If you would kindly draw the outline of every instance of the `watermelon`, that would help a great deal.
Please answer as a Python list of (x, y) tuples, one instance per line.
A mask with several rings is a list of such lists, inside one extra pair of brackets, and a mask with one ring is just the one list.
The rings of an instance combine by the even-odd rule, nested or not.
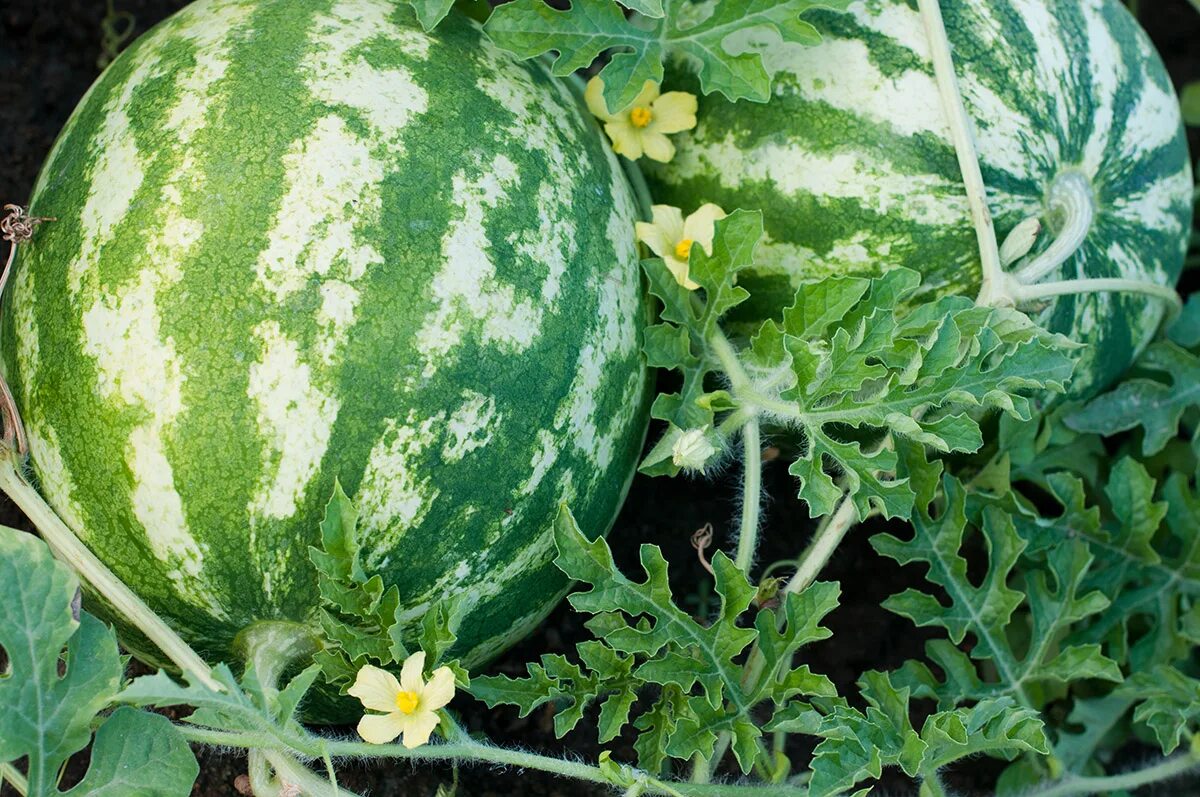
[(0, 331), (5, 371), (29, 433), (32, 471), (47, 502), (109, 567), (205, 655), (228, 659), (238, 632), (266, 619), (313, 625), (318, 599), (309, 553), (336, 479), (358, 503), (365, 569), (398, 586), (408, 617), (415, 620), (438, 597), (465, 596), (458, 651), (469, 665), (493, 657), (543, 618), (569, 585), (553, 564), (552, 519), (564, 501), (593, 536), (608, 531), (632, 477), (647, 423), (649, 382), (639, 343), (646, 305), (639, 279), (632, 194), (617, 160), (577, 98), (539, 66), (521, 64), (489, 43), (475, 22), (452, 16), (431, 35), (421, 31), (408, 7), (390, 0), (199, 0), (143, 36), (106, 70), (71, 117), (37, 180), (30, 212), (53, 217), (20, 252)]
[[(839, 274), (872, 274), (901, 265), (924, 273), (924, 299), (949, 293), (977, 296), (981, 286), (980, 255), (958, 161), (935, 78), (928, 38), (915, 1), (857, 0), (845, 12), (819, 11), (806, 16), (823, 34), (819, 45), (770, 44), (764, 50), (765, 63), (774, 71), (774, 95), (766, 105), (701, 97), (696, 129), (677, 138), (678, 154), (670, 164), (645, 166), (654, 200), (690, 211), (704, 203), (763, 210), (769, 241), (759, 249), (758, 266), (739, 278), (755, 297), (740, 317), (745, 323), (774, 315), (790, 301), (797, 282)], [(1172, 286), (1179, 277), (1192, 221), (1192, 179), (1178, 102), (1162, 63), (1139, 25), (1117, 0), (965, 0), (941, 4), (960, 90), (970, 119), (997, 237), (1001, 242), (1026, 219), (1038, 219), (1041, 229), (1028, 258), (1044, 252), (1066, 224), (1063, 197), (1084, 203), (1092, 215), (1083, 242), (1043, 280), (1116, 277)], [(1121, 374), (1154, 333), (1168, 304), (1142, 293), (1080, 293), (1020, 304), (1048, 327), (1081, 343), (1072, 391), (1095, 391)], [(694, 89), (695, 79), (677, 66), (667, 87)]]

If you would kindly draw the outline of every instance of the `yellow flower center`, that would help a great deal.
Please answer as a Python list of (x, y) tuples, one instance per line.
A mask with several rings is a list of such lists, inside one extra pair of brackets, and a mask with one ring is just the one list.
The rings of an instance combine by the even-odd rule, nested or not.
[(694, 243), (693, 239), (685, 238), (678, 242), (674, 250), (676, 256), (679, 260), (686, 261), (689, 259), (691, 249)]
[(630, 120), (634, 127), (640, 128), (644, 128), (649, 125), (652, 120), (653, 116), (651, 108), (639, 106), (632, 109), (630, 113)]
[(398, 709), (405, 714), (412, 714), (416, 709), (419, 702), (419, 697), (417, 693), (410, 691), (400, 691), (397, 695), (395, 701)]

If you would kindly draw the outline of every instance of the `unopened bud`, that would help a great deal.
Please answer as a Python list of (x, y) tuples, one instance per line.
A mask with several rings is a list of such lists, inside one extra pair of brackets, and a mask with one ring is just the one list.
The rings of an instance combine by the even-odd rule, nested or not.
[(691, 429), (681, 434), (675, 442), (672, 449), (673, 462), (676, 467), (688, 469), (702, 469), (709, 459), (716, 453), (716, 449), (708, 439), (703, 429)]
[(1011, 230), (1001, 246), (999, 254), (1001, 265), (1006, 267), (1028, 254), (1036, 241), (1042, 226), (1039, 217), (1028, 217)]

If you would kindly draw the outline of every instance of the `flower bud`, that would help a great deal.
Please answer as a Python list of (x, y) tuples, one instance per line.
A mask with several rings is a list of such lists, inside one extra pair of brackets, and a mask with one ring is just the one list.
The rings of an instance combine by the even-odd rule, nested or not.
[(691, 429), (681, 434), (675, 441), (672, 449), (673, 463), (680, 468), (697, 470), (702, 469), (709, 459), (718, 451), (708, 439), (703, 429)]

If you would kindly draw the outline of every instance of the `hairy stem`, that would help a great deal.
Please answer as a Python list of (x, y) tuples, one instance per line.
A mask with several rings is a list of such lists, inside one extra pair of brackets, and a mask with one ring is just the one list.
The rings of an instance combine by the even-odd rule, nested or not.
[(258, 797), (269, 797), (280, 792), (279, 785), (271, 778), (270, 765), (262, 751), (251, 749), (247, 755), (247, 771), (252, 793)]
[(762, 457), (759, 425), (757, 419), (752, 419), (742, 428), (745, 461), (744, 468), (742, 517), (735, 563), (742, 572), (748, 575), (754, 559), (759, 528), (759, 517), (761, 502), (761, 485)]
[(750, 378), (743, 367), (735, 349), (723, 332), (718, 327), (707, 341), (709, 348), (716, 357), (722, 369), (730, 380), (730, 385), (735, 393), (740, 397), (747, 392), (753, 393)]
[[(308, 735), (304, 739), (276, 738), (263, 734), (212, 730), (180, 723), (175, 726), (189, 741), (202, 744), (243, 749), (256, 749), (279, 752), (281, 746), (287, 745), (307, 756), (307, 750), (326, 748), (333, 757), (384, 758), (401, 758), (413, 761), (472, 761), (522, 769), (535, 769), (590, 782), (605, 784), (609, 782), (599, 768), (584, 763), (492, 746), (473, 741), (464, 741), (442, 744), (430, 744), (411, 750), (398, 744), (376, 745), (360, 742), (328, 740)], [(751, 786), (716, 784), (693, 784), (660, 781), (646, 775), (646, 794), (678, 795), (701, 797), (804, 797), (804, 790), (785, 786)], [(348, 792), (342, 791), (343, 797), (349, 797)], [(327, 790), (328, 783), (321, 781)]]
[(32, 486), (27, 483), (17, 469), (12, 451), (0, 457), (0, 487), (28, 517), (56, 557), (73, 568), (83, 580), (101, 595), (126, 619), (140, 630), (149, 639), (191, 680), (217, 692), (224, 692), (224, 687), (212, 677), (209, 665), (90, 551), (47, 504)]
[[(301, 793), (306, 797), (358, 797), (351, 792), (340, 789), (336, 784), (319, 777), (289, 754), (267, 750), (262, 753), (274, 770), (280, 782), (300, 787)], [(259, 797), (274, 797), (281, 792), (277, 787), (273, 792), (265, 792)]]
[(1078, 250), (1091, 230), (1095, 215), (1095, 202), (1091, 183), (1085, 175), (1077, 171), (1069, 171), (1061, 173), (1053, 180), (1047, 194), (1047, 210), (1058, 222), (1059, 229), (1052, 243), (1041, 253), (1013, 273), (1013, 278), (1021, 285), (1031, 285), (1056, 270)]
[(808, 587), (816, 578), (827, 563), (845, 535), (858, 519), (858, 514), (853, 502), (847, 494), (842, 500), (835, 512), (827, 517), (818, 528), (811, 543), (800, 558), (796, 572), (784, 588), (784, 592), (799, 592)]
[(971, 216), (977, 235), (982, 271), (982, 283), (977, 303), (991, 307), (1003, 292), (1005, 275), (1002, 269), (993, 221), (986, 200), (986, 189), (980, 168), (970, 120), (958, 87), (950, 46), (938, 0), (917, 0), (929, 43), (940, 96), (949, 126), (965, 188)]
[(0, 763), (0, 784), (7, 782), (16, 790), (21, 797), (25, 797), (28, 793), (28, 784), (24, 776), (13, 766), (7, 763)]
[(1174, 778), (1200, 768), (1200, 756), (1195, 753), (1187, 753), (1165, 759), (1158, 763), (1120, 774), (1108, 776), (1070, 776), (1058, 781), (1025, 793), (1026, 797), (1071, 797), (1075, 795), (1086, 795), (1108, 793), (1135, 789), (1141, 786)]

